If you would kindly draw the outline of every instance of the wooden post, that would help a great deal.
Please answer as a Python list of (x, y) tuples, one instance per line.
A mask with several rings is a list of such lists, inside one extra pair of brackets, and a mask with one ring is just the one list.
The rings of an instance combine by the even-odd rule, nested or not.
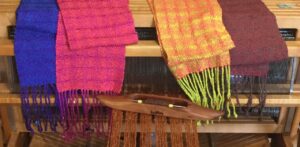
[[(300, 107), (297, 107), (296, 110), (294, 117), (294, 118), (291, 129), (290, 133), (290, 137), (292, 138), (296, 138), (298, 130), (299, 130), (300, 118)], [(299, 140), (298, 141), (299, 143)]]
[(9, 139), (11, 134), (11, 130), (9, 124), (7, 109), (7, 106), (3, 106), (3, 104), (0, 108), (0, 114), (2, 123), (3, 133), (3, 139), (4, 143), (7, 143)]

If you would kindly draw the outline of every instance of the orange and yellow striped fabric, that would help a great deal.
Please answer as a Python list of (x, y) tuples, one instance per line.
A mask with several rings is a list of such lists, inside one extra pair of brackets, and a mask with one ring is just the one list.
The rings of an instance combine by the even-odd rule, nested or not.
[(179, 79), (191, 73), (200, 72), (206, 69), (211, 68), (225, 66), (230, 64), (229, 50), (233, 48), (234, 44), (229, 34), (225, 28), (222, 19), (222, 10), (219, 4), (216, 0), (148, 0), (154, 15), (157, 30), (160, 44), (162, 48), (169, 67), (177, 79)]

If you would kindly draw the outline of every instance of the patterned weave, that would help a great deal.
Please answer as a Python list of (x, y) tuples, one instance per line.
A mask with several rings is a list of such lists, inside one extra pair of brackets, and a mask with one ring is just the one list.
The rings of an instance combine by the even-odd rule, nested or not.
[[(57, 25), (58, 8), (55, 0), (22, 0), (17, 11), (16, 28), (14, 44), (14, 48), (17, 66), (17, 69), (20, 82), (21, 90), (22, 110), (27, 129), (33, 132), (32, 125), (36, 125), (39, 131), (47, 130), (48, 126), (50, 126), (52, 130), (55, 130), (59, 115), (50, 107), (50, 94), (52, 94), (56, 91), (55, 84), (55, 40)], [(32, 96), (32, 100), (28, 99)]]
[[(128, 6), (128, 0), (115, 1), (111, 0), (96, 1), (94, 0), (58, 0), (59, 7), (61, 11), (59, 17), (57, 35), (56, 54), (56, 64), (57, 86), (59, 93), (62, 117), (66, 131), (66, 135), (76, 135), (76, 132), (88, 133), (90, 129), (98, 130), (99, 124), (93, 125), (90, 121), (89, 117), (91, 115), (89, 110), (99, 106), (94, 102), (98, 103), (94, 95), (101, 93), (104, 94), (117, 94), (121, 92), (124, 75), (125, 63), (125, 45), (137, 42), (138, 38), (135, 30), (132, 16)], [(77, 101), (82, 98), (83, 104), (83, 119), (78, 119), (79, 113), (72, 112), (72, 109), (77, 107), (69, 102)], [(78, 123), (81, 127), (77, 128)], [(92, 97), (91, 101), (88, 97)], [(93, 117), (97, 117), (94, 113)]]
[[(164, 56), (170, 69), (178, 81), (180, 86), (193, 101), (204, 106), (219, 110), (223, 108), (224, 92), (221, 95), (221, 83), (223, 87), (222, 91), (225, 91), (224, 82), (220, 83), (215, 86), (214, 80), (220, 78), (225, 79), (224, 73), (229, 81), (230, 74), (226, 66), (230, 65), (230, 61), (229, 50), (235, 46), (229, 34), (225, 28), (222, 21), (222, 11), (217, 1), (215, 0), (194, 1), (186, 0), (148, 0), (149, 3), (153, 12), (160, 43), (162, 50)], [(213, 89), (209, 91), (210, 85), (207, 81), (211, 82)], [(221, 72), (223, 77), (219, 77)], [(230, 95), (230, 91), (228, 91), (228, 96)], [(209, 102), (208, 97), (211, 97)]]
[[(217, 1), (153, 1), (149, 1), (155, 16), (157, 29), (159, 36), (159, 40), (164, 52), (165, 57), (168, 61), (169, 66), (177, 78), (181, 78), (189, 73), (200, 72), (206, 69), (220, 66), (229, 65), (229, 56), (225, 53), (235, 46), (234, 45), (222, 22), (222, 13)], [(191, 68), (191, 63), (185, 63), (190, 61), (197, 64), (198, 68)], [(224, 62), (215, 62), (217, 58)], [(204, 58), (204, 62), (199, 62)]]
[(269, 63), (275, 61), (279, 61), (287, 58), (287, 47), (284, 41), (280, 35), (274, 14), (271, 13), (261, 0), (219, 0), (221, 6), (223, 10), (223, 20), (226, 27), (231, 35), (232, 38), (235, 43), (236, 47), (230, 52), (232, 69), (232, 73), (236, 75), (257, 76), (266, 76), (269, 68)]
[[(262, 115), (262, 108), (265, 106), (267, 94), (266, 84), (268, 71), (270, 62), (279, 61), (288, 58), (287, 51), (287, 47), (279, 32), (275, 16), (268, 9), (261, 0), (219, 0), (221, 6), (223, 11), (223, 20), (226, 27), (231, 35), (236, 47), (230, 51), (233, 79), (232, 85), (234, 84), (237, 101), (238, 99), (237, 91), (243, 91), (246, 85), (250, 92), (247, 105), (247, 112), (249, 111), (252, 104), (252, 97), (254, 87), (259, 88), (259, 103), (260, 112)], [(258, 83), (255, 86), (255, 78)]]

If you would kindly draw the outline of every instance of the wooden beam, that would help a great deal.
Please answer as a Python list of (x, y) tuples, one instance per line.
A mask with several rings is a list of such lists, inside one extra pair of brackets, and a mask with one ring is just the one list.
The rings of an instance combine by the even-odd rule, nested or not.
[[(277, 20), (279, 27), (284, 28), (299, 28), (300, 16), (300, 6), (299, 8), (300, 3), (299, 1), (291, 0), (286, 1), (282, 0), (263, 0), (268, 8), (270, 9), (270, 11), (274, 13), (277, 18)], [(153, 16), (151, 10), (148, 5), (147, 0), (129, 0), (129, 6), (132, 12), (134, 18), (135, 26), (140, 27), (153, 27), (154, 25)], [(0, 13), (15, 13), (16, 10), (20, 0), (12, 0), (10, 1), (6, 0), (1, 0), (0, 3)], [(280, 8), (281, 4), (285, 4), (290, 5), (290, 8)]]
[[(284, 95), (269, 94), (267, 97), (266, 104), (267, 107), (280, 107), (284, 106), (289, 107), (299, 107), (300, 105), (300, 94)], [(0, 93), (0, 105), (19, 105), (21, 104), (20, 95), (18, 94), (4, 93)], [(241, 105), (243, 105), (247, 104), (248, 100), (248, 97), (245, 95), (239, 95), (239, 100)], [(259, 104), (259, 101), (257, 96), (254, 96), (253, 99), (253, 106), (255, 106)], [(232, 101), (235, 105), (236, 103), (236, 99), (232, 97)], [(51, 101), (53, 103), (54, 103), (54, 99), (52, 96)]]
[[(126, 56), (129, 57), (160, 57), (162, 56), (160, 47), (156, 41), (139, 41), (137, 44), (126, 46)], [(14, 56), (14, 52), (13, 47), (14, 49), (13, 42), (13, 41), (8, 39), (2, 38), (0, 38), (0, 56)], [(300, 41), (287, 41), (289, 58), (290, 57), (300, 57)]]

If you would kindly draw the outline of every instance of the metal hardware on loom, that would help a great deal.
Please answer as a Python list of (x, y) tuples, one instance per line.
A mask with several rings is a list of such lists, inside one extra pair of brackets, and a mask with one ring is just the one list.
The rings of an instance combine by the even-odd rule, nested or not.
[(291, 59), (292, 69), (291, 77), (290, 86), (290, 93), (292, 94), (294, 91), (294, 87), (297, 71), (296, 73), (297, 69), (297, 64), (299, 61), (300, 60), (296, 57), (294, 57)]

